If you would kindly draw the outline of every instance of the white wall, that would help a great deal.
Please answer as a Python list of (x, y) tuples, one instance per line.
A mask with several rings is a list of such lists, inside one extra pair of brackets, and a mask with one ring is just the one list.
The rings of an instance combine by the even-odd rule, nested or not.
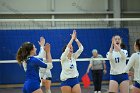
[(15, 14), (22, 13), (29, 12), (27, 13), (34, 12), (46, 12), (50, 10), (51, 6), (49, 5), (51, 5), (50, 0), (1, 0), (0, 3), (0, 12), (11, 13), (15, 12), (14, 11), (14, 10), (18, 12)]
[[(14, 12), (11, 10), (14, 9), (20, 12), (21, 13), (37, 13), (42, 12), (47, 13), (45, 12), (50, 12), (52, 11), (51, 8), (52, 7), (51, 0), (0, 0), (0, 12), (10, 13)], [(108, 0), (54, 0), (54, 8), (55, 8), (54, 12), (82, 12), (89, 11), (87, 12), (99, 11), (97, 12), (102, 11), (106, 11), (106, 5)]]

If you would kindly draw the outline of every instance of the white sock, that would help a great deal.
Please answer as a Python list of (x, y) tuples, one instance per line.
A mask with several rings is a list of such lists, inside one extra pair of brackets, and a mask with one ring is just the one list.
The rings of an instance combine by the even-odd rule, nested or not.
[(98, 91), (98, 93), (101, 93), (101, 91)]
[(94, 91), (94, 93), (97, 93), (97, 91)]
[(51, 93), (51, 90), (49, 89), (45, 91), (47, 92), (45, 93)]

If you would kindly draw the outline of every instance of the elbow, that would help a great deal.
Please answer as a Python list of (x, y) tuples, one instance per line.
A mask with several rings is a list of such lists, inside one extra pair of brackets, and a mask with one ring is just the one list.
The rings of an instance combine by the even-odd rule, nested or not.
[(83, 52), (84, 48), (82, 45), (82, 50)]
[(85, 48), (81, 45), (79, 48), (79, 49), (81, 53), (84, 49)]
[(111, 57), (107, 57), (108, 60), (111, 60)]
[(109, 60), (113, 60), (112, 55), (110, 54), (108, 54), (107, 59)]

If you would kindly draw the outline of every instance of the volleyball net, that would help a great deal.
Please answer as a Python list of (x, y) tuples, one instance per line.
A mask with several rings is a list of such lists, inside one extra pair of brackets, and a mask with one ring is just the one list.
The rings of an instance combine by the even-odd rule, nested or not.
[(28, 19), (0, 19), (0, 28), (3, 29), (76, 29), (81, 28), (79, 29), (85, 28), (83, 29), (88, 28), (88, 29), (91, 28), (118, 28), (127, 27), (131, 28), (131, 27), (135, 28), (139, 27), (140, 22), (140, 18), (101, 18), (97, 19), (89, 18), (84, 18), (80, 19), (78, 18), (72, 19), (68, 18), (64, 19), (30, 19), (26, 18)]
[[(71, 19), (67, 17), (64, 19), (53, 19), (55, 18), (49, 19), (29, 19), (28, 17), (25, 19), (0, 19), (0, 30), (15, 30), (22, 31), (26, 29), (27, 30), (38, 29), (36, 30), (43, 29), (47, 29), (45, 30), (54, 29), (92, 29), (101, 28), (99, 29), (108, 28), (127, 28), (129, 30), (129, 34), (125, 37), (128, 37), (129, 41), (130, 53), (134, 52), (133, 51), (133, 44), (136, 38), (137, 39), (140, 35), (139, 31), (140, 29), (140, 18), (100, 18), (96, 19), (92, 18), (84, 18), (80, 19), (80, 17), (76, 17), (73, 19)], [(124, 37), (126, 35), (125, 31), (121, 33)], [(55, 62), (61, 61), (58, 59), (54, 59)], [(89, 57), (88, 59), (86, 56), (85, 61), (89, 61)], [(101, 60), (108, 60), (105, 58), (106, 59), (102, 58), (104, 59), (98, 59)], [(78, 61), (82, 61), (85, 59), (81, 59)], [(11, 59), (11, 62), (16, 62), (15, 60), (13, 61)], [(4, 63), (4, 61), (0, 61), (0, 63)], [(60, 38), (62, 38), (62, 36), (57, 37)], [(8, 64), (10, 61), (7, 60)]]

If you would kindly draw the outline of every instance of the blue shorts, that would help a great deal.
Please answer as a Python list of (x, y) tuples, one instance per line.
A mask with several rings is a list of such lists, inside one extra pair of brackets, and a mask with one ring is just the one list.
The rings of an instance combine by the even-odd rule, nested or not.
[(127, 73), (123, 73), (125, 74), (114, 75), (110, 75), (110, 80), (114, 80), (115, 81), (119, 83), (117, 84), (122, 84), (120, 83), (126, 80), (129, 80), (128, 75)]
[(31, 80), (27, 80), (29, 81), (25, 81), (23, 89), (23, 93), (31, 93), (40, 88), (40, 82), (39, 81)]
[(140, 89), (140, 82), (139, 84), (136, 80), (134, 84), (135, 87)]
[(61, 87), (64, 86), (70, 86), (72, 88), (77, 84), (79, 84), (79, 80), (76, 76), (76, 78), (70, 78), (65, 81), (62, 81), (61, 83)]

